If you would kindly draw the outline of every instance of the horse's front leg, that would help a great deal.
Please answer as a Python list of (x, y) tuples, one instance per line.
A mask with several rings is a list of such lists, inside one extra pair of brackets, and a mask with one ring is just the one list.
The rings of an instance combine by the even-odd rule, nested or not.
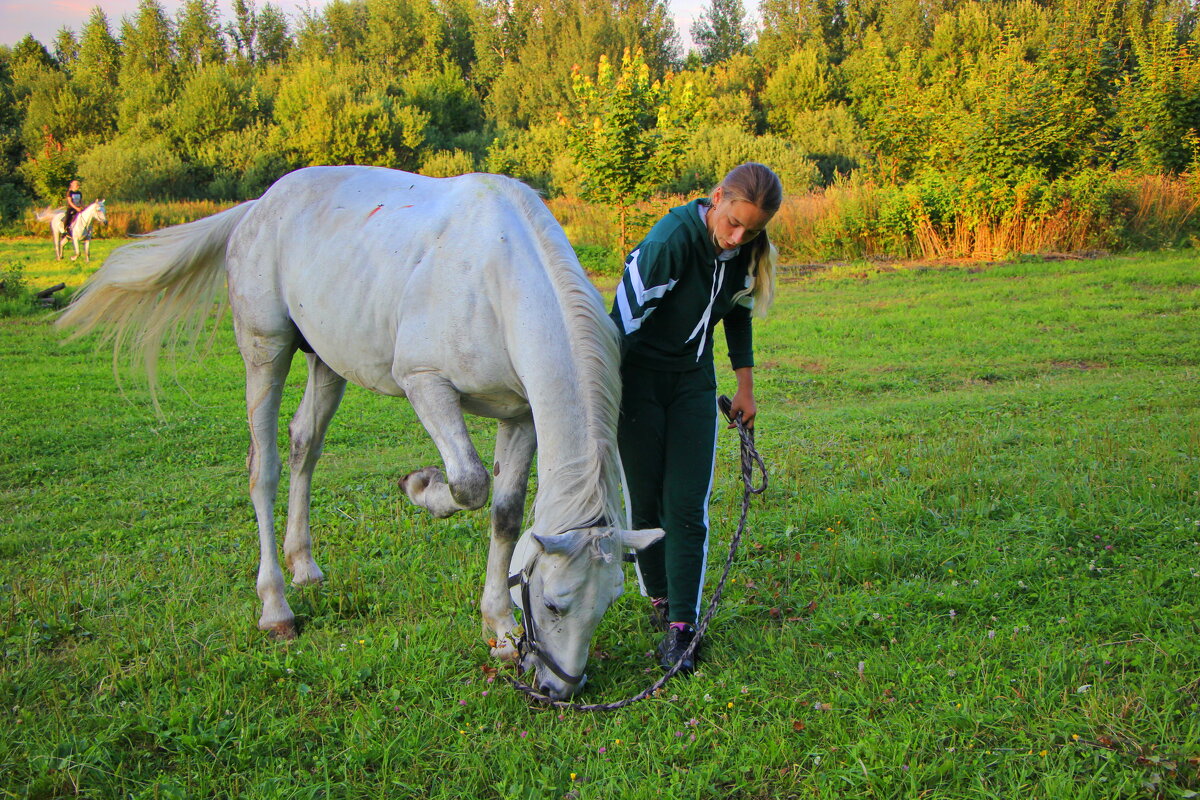
[(489, 477), (468, 435), (457, 390), (445, 379), (434, 373), (425, 372), (406, 376), (400, 383), (421, 421), (436, 445), (446, 469), (445, 474), (435, 467), (427, 467), (408, 474), (399, 481), (400, 486), (412, 502), (440, 518), (449, 516), (461, 510), (481, 508), (486, 502), (489, 488)]
[(71, 240), (73, 246), (74, 254), (71, 260), (76, 261), (80, 255), (79, 242), (78, 238), (72, 235)]
[(494, 632), (493, 657), (514, 661), (517, 657), (513, 633), (516, 624), (508, 584), (513, 551), (521, 530), (530, 469), (536, 446), (536, 437), (531, 415), (518, 420), (500, 420), (495, 449), (495, 479), (491, 512), (491, 534), (484, 590), (481, 600), (481, 611), (485, 628)]

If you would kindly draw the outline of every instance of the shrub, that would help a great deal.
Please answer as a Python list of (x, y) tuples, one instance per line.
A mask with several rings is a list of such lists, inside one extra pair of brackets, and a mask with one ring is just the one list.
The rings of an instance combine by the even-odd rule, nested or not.
[(424, 175), (432, 177), (447, 177), (465, 174), (475, 171), (475, 162), (470, 153), (460, 150), (438, 150), (427, 155), (424, 159), (419, 171)]
[(10, 262), (0, 273), (0, 318), (29, 313), (35, 309), (32, 296), (23, 273), (24, 265), (17, 262)]
[(23, 272), (25, 266), (17, 262), (10, 262), (0, 274), (0, 298), (9, 299), (18, 298), (24, 296), (28, 290)]
[(616, 279), (622, 274), (624, 258), (619, 252), (611, 248), (598, 245), (576, 244), (574, 249), (579, 260), (586, 272), (594, 278), (599, 277), (609, 279)]
[(822, 183), (822, 176), (815, 162), (788, 140), (773, 136), (755, 136), (733, 125), (700, 128), (688, 141), (679, 178), (663, 187), (665, 191), (690, 195), (710, 191), (732, 168), (749, 161), (757, 161), (768, 165), (778, 174), (786, 192), (790, 194), (803, 193)]
[(194, 195), (195, 188), (187, 166), (171, 145), (162, 137), (144, 138), (126, 135), (92, 148), (80, 160), (79, 173), (91, 196), (130, 201), (134, 200), (169, 199)]

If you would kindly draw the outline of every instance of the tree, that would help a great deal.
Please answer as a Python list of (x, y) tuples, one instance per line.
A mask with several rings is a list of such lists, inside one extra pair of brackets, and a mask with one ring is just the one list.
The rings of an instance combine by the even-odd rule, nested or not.
[(659, 77), (674, 66), (679, 49), (677, 36), (663, 0), (516, 0), (498, 17), (506, 30), (491, 43), (502, 47), (506, 59), (491, 86), (487, 101), (489, 116), (501, 127), (528, 127), (554, 119), (556, 113), (572, 104), (571, 75), (566, 65), (595, 65), (601, 53), (615, 61), (625, 48), (641, 50), (653, 76)]
[(76, 177), (76, 162), (71, 153), (47, 129), (44, 134), (43, 145), (39, 152), (34, 152), (21, 166), (21, 171), (41, 201), (52, 203), (63, 198), (68, 182)]
[(750, 29), (745, 20), (745, 13), (741, 0), (711, 0), (711, 3), (694, 23), (690, 31), (700, 51), (701, 62), (707, 66), (722, 63), (746, 50), (750, 42)]
[(99, 7), (95, 7), (83, 28), (80, 40), (79, 53), (71, 79), (71, 86), (78, 99), (80, 113), (88, 117), (90, 130), (102, 137), (110, 136), (116, 130), (118, 101), (117, 86), (121, 56), (120, 47), (110, 30), (107, 18)]
[(763, 0), (760, 7), (762, 18), (762, 29), (758, 39), (757, 53), (765, 64), (773, 66), (785, 61), (792, 53), (815, 41), (823, 45), (833, 56), (832, 61), (840, 60), (840, 39), (844, 17), (848, 9), (856, 4), (854, 0), (848, 0), (844, 3), (833, 0)]
[(26, 201), (25, 188), (18, 171), (23, 151), (20, 134), (21, 114), (13, 92), (11, 74), (5, 59), (0, 59), (0, 221), (7, 221), (17, 218)]
[(287, 58), (295, 43), (289, 29), (286, 16), (280, 8), (270, 3), (266, 3), (257, 18), (256, 37), (253, 60), (262, 63), (281, 63)]
[(179, 66), (184, 69), (194, 69), (207, 64), (224, 62), (226, 54), (217, 7), (215, 0), (187, 0), (178, 15), (176, 40)]
[(1152, 22), (1134, 34), (1133, 45), (1136, 61), (1119, 92), (1117, 112), (1123, 127), (1123, 138), (1130, 152), (1129, 161), (1137, 168), (1146, 172), (1179, 172), (1191, 166), (1196, 133), (1200, 131), (1200, 47), (1193, 43), (1181, 44), (1177, 41), (1174, 22), (1164, 18)]
[(161, 4), (156, 0), (141, 0), (135, 16), (125, 20), (122, 29), (123, 62), (121, 70), (136, 73), (164, 74), (171, 70), (174, 58), (175, 36), (172, 24)]
[(364, 56), (361, 48), (368, 30), (370, 14), (366, 0), (331, 0), (319, 14), (308, 9), (301, 12), (301, 27), (298, 35), (300, 52), (308, 59), (329, 56), (351, 59)]
[(415, 107), (403, 105), (388, 91), (380, 73), (370, 66), (354, 62), (314, 59), (303, 62), (287, 76), (280, 88), (274, 111), (285, 145), (306, 165), (364, 164), (415, 169), (417, 165), (417, 151), (424, 141), (428, 116)]
[(637, 200), (647, 197), (652, 189), (674, 175), (683, 155), (686, 138), (693, 128), (698, 104), (689, 85), (674, 93), (664, 83), (650, 80), (650, 72), (641, 50), (624, 51), (620, 70), (614, 70), (604, 55), (600, 57), (595, 81), (584, 76), (577, 66), (573, 71), (573, 93), (575, 104), (572, 116), (562, 120), (568, 127), (568, 140), (576, 161), (585, 174), (584, 193), (586, 198), (617, 206), (620, 216), (620, 251), (626, 251), (626, 217), (629, 206)]
[(258, 29), (258, 20), (253, 0), (234, 0), (233, 7), (235, 19), (227, 26), (227, 33), (233, 44), (233, 53), (252, 64), (256, 58), (255, 48)]
[(415, 70), (430, 70), (440, 65), (442, 46), (441, 21), (427, 0), (366, 0), (367, 20), (360, 54), (364, 59), (393, 73), (405, 73)]
[(53, 44), (55, 60), (62, 69), (72, 72), (79, 54), (79, 44), (72, 29), (66, 26), (61, 26), (56, 34)]
[(26, 34), (12, 49), (9, 55), (9, 63), (14, 70), (19, 68), (32, 66), (37, 67), (55, 67), (55, 61), (43, 44), (30, 34)]
[(255, 122), (259, 114), (261, 101), (250, 77), (235, 66), (220, 64), (209, 64), (196, 70), (182, 87), (171, 114), (172, 134), (189, 156), (193, 156), (201, 146), (227, 133), (243, 129)]
[(121, 50), (119, 44), (111, 32), (108, 19), (100, 7), (96, 5), (84, 27), (80, 39), (79, 56), (72, 80), (86, 84), (90, 90), (98, 92), (106, 90), (115, 97), (115, 88), (118, 78), (121, 59)]
[(798, 133), (795, 122), (797, 113), (826, 108), (835, 98), (837, 90), (836, 77), (832, 68), (825, 60), (816, 43), (810, 42), (777, 67), (767, 82), (763, 97), (768, 122), (772, 131), (786, 136)]
[(173, 25), (158, 0), (141, 0), (136, 15), (131, 19), (126, 17), (122, 23), (122, 60), (119, 76), (118, 128), (121, 132), (145, 135), (160, 133), (169, 126), (168, 110), (173, 100), (177, 86), (177, 74), (173, 63), (175, 43)]

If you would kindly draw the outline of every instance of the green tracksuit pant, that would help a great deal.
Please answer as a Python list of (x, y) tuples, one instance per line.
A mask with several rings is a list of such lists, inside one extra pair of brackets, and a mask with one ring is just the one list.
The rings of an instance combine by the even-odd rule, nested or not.
[(618, 442), (631, 500), (633, 521), (636, 528), (663, 527), (666, 537), (638, 554), (637, 567), (643, 591), (652, 598), (667, 597), (670, 622), (697, 623), (708, 548), (708, 508), (712, 485), (717, 429), (715, 395), (716, 384), (712, 364), (682, 373), (655, 370), (625, 363), (622, 368), (623, 396)]

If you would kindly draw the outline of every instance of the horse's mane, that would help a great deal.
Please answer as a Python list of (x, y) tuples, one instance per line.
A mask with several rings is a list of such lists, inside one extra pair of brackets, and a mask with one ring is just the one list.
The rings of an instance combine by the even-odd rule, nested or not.
[(619, 335), (560, 226), (537, 194), (518, 181), (503, 181), (507, 193), (523, 211), (541, 248), (541, 261), (556, 292), (568, 332), (584, 405), (586, 434), (589, 447), (584, 458), (560, 470), (560, 490), (552, 497), (540, 490), (535, 498), (534, 519), (539, 533), (552, 534), (606, 520), (611, 525), (621, 524), (621, 468), (615, 444), (621, 393)]

